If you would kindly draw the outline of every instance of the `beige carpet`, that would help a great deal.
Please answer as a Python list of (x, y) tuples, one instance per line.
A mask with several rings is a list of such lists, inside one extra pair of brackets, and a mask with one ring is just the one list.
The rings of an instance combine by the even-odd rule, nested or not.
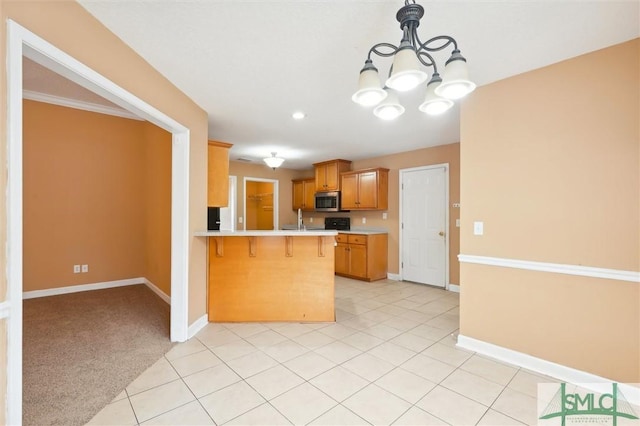
[(169, 339), (170, 307), (143, 284), (132, 286), (24, 300), (23, 383), (23, 425), (83, 425), (105, 406), (121, 391), (147, 368), (163, 356), (172, 346)]

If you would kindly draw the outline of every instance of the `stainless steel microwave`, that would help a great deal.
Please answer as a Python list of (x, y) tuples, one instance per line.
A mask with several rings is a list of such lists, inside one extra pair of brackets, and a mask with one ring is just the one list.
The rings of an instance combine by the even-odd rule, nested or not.
[(315, 193), (315, 197), (314, 208), (316, 211), (327, 212), (335, 212), (340, 211), (340, 192), (319, 192)]

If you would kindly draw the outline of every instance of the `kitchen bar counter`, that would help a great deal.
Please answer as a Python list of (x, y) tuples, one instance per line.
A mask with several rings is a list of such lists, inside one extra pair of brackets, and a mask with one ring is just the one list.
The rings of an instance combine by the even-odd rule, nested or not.
[(264, 237), (287, 236), (336, 236), (338, 231), (333, 230), (315, 229), (298, 230), (296, 229), (284, 229), (282, 230), (258, 230), (236, 231), (227, 231), (223, 230), (219, 231), (199, 231), (195, 233), (195, 236), (209, 237), (222, 237), (226, 236), (233, 237), (237, 236), (254, 237)]
[(210, 322), (252, 322), (279, 321), (302, 322), (335, 322), (334, 300), (335, 242), (337, 231), (325, 230), (284, 230), (280, 231), (201, 231), (195, 235), (208, 238), (208, 287), (208, 317)]

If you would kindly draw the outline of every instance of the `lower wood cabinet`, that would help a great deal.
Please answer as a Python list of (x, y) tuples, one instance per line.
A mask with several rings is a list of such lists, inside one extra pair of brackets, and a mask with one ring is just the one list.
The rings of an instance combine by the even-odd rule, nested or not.
[(387, 238), (387, 234), (351, 234), (339, 233), (336, 237), (337, 244), (335, 250), (335, 274), (342, 276), (369, 281), (384, 279), (387, 277), (387, 246), (388, 242)]

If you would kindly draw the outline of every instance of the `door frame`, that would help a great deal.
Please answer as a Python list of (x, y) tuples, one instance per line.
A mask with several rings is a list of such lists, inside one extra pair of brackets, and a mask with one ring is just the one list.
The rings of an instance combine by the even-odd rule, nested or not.
[(237, 198), (237, 176), (233, 175), (229, 175), (229, 186), (228, 207), (227, 207), (230, 218), (230, 229), (224, 228), (221, 221), (221, 230), (225, 230), (236, 231), (236, 220)]
[(250, 177), (244, 177), (243, 180), (243, 230), (246, 230), (246, 214), (247, 210), (246, 208), (247, 204), (246, 195), (246, 185), (248, 181), (273, 183), (274, 187), (273, 200), (273, 222), (274, 230), (278, 230), (279, 222), (279, 180), (275, 179), (271, 179)]
[(22, 58), (26, 56), (40, 64), (109, 100), (172, 134), (171, 269), (171, 291), (170, 332), (172, 341), (185, 341), (188, 337), (188, 289), (189, 267), (189, 184), (190, 130), (184, 126), (30, 31), (9, 18), (7, 25), (7, 202), (6, 210), (7, 256), (6, 260), (7, 292), (6, 301), (2, 302), (2, 316), (7, 320), (7, 401), (6, 421), (10, 424), (22, 424), (22, 340), (23, 246), (22, 105), (23, 91)]
[(449, 163), (440, 163), (438, 164), (428, 165), (402, 169), (399, 169), (399, 221), (398, 225), (399, 237), (399, 248), (398, 252), (399, 258), (399, 270), (400, 280), (404, 280), (403, 273), (403, 197), (403, 180), (405, 173), (443, 168), (445, 173), (445, 210), (444, 214), (445, 220), (445, 282), (444, 289), (449, 290), (451, 285), (449, 281), (450, 280), (449, 267), (450, 246), (449, 241), (450, 228), (449, 217), (449, 168)]

